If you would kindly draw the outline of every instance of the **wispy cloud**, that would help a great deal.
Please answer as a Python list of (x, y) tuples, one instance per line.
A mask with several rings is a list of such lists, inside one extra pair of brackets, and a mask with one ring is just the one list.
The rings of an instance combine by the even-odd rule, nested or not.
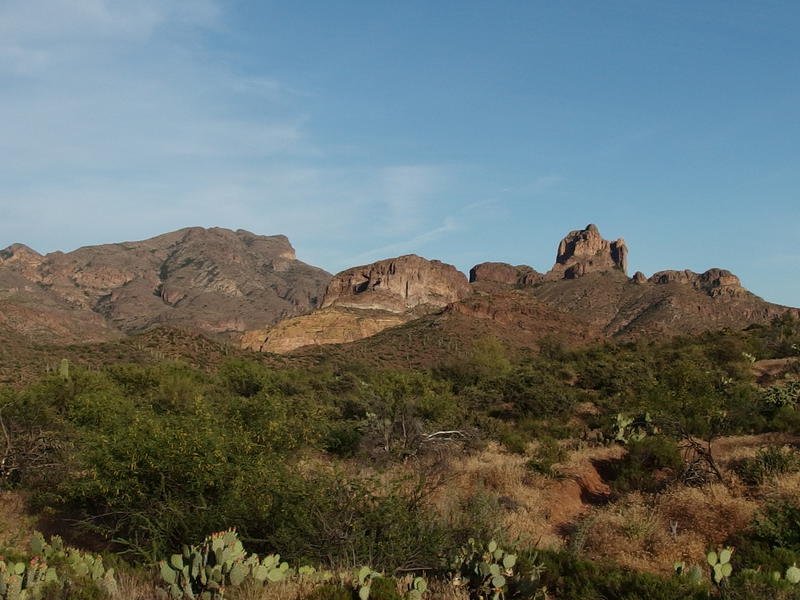
[(349, 257), (340, 267), (350, 266), (364, 262), (372, 262), (380, 259), (393, 257), (399, 255), (413, 253), (419, 253), (426, 244), (439, 239), (449, 233), (456, 231), (460, 228), (459, 222), (454, 217), (446, 217), (439, 226), (404, 240), (372, 249), (354, 256)]
[(259, 233), (285, 233), (306, 250), (306, 258), (324, 266), (340, 263), (354, 248), (375, 247), (388, 240), (426, 240), (438, 230), (431, 225), (441, 219), (435, 203), (450, 181), (448, 168), (430, 164), (336, 165), (311, 127), (312, 116), (305, 107), (309, 93), (267, 75), (241, 74), (202, 45), (203, 36), (210, 28), (225, 31), (225, 4), (216, 0), (8, 0), (0, 5), (0, 135), (0, 245), (22, 240), (44, 251), (72, 248), (80, 244), (138, 238), (189, 225), (244, 227)]

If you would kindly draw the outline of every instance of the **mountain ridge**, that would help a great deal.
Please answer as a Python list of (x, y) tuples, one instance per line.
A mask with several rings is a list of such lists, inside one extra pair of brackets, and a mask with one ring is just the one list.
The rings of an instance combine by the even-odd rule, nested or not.
[(767, 302), (745, 289), (734, 273), (717, 267), (698, 274), (689, 270), (661, 270), (647, 277), (641, 272), (627, 276), (628, 250), (625, 240), (606, 241), (595, 224), (569, 232), (559, 243), (553, 268), (543, 273), (529, 266), (487, 261), (474, 266), (467, 277), (452, 265), (411, 254), (354, 267), (334, 275), (300, 261), (286, 235), (261, 236), (242, 229), (188, 227), (140, 241), (84, 246), (73, 251), (42, 254), (20, 242), (0, 250), (0, 324), (33, 341), (68, 343), (108, 341), (164, 324), (235, 342), (247, 349), (284, 353), (309, 345), (349, 343), (424, 317), (429, 321), (469, 328), (465, 320), (483, 323), (478, 330), (532, 348), (543, 335), (559, 335), (573, 343), (610, 337), (696, 333), (705, 329), (736, 328), (766, 321), (788, 311), (800, 317), (800, 310)]

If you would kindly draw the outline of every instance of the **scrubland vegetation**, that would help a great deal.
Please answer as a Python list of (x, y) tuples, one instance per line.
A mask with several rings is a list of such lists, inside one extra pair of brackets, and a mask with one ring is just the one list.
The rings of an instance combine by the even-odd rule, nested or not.
[(535, 355), (510, 355), (496, 339), (478, 339), (470, 352), (430, 370), (380, 369), (355, 362), (279, 368), (240, 358), (223, 360), (216, 368), (200, 370), (178, 360), (88, 368), (65, 361), (29, 386), (0, 388), (2, 500), (0, 598), (113, 598), (200, 597), (242, 599), (435, 598), (800, 598), (800, 451), (800, 322), (787, 317), (743, 332), (721, 332), (660, 342), (641, 341), (570, 350), (548, 340)]

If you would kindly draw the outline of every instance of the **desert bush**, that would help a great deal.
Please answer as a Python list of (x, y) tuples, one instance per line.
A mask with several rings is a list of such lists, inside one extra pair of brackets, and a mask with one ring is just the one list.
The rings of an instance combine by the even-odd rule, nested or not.
[(498, 440), (508, 452), (523, 455), (527, 452), (528, 440), (525, 435), (516, 429), (510, 426), (507, 426), (500, 429), (497, 435)]
[(377, 577), (372, 580), (369, 596), (370, 600), (403, 600), (403, 596), (398, 592), (398, 581), (391, 577)]
[(800, 503), (781, 500), (768, 504), (766, 508), (756, 515), (755, 528), (755, 536), (772, 546), (800, 552)]
[(539, 445), (536, 449), (532, 458), (526, 462), (526, 467), (530, 470), (542, 474), (549, 477), (554, 477), (559, 474), (553, 469), (555, 465), (566, 460), (568, 453), (560, 446), (556, 440), (550, 437), (546, 437), (539, 440)]
[(800, 586), (788, 582), (784, 579), (776, 580), (771, 572), (751, 570), (744, 570), (743, 572), (736, 574), (730, 579), (728, 587), (724, 591), (724, 598), (731, 600), (746, 600), (759, 599), (782, 600), (800, 600)]
[(638, 441), (632, 441), (626, 447), (629, 452), (615, 465), (613, 477), (613, 486), (617, 493), (626, 493), (634, 490), (651, 493), (660, 491), (680, 473), (683, 463), (680, 451), (675, 441), (668, 437), (659, 435), (646, 437)]
[(354, 595), (352, 590), (344, 587), (331, 584), (325, 584), (314, 589), (311, 594), (306, 597), (306, 600), (353, 600)]
[(338, 473), (321, 472), (295, 479), (273, 496), (273, 509), (270, 513), (271, 527), (260, 533), (271, 547), (280, 549), (283, 555), (295, 561), (349, 568), (366, 564), (382, 571), (391, 571), (397, 568), (429, 568), (439, 563), (437, 557), (451, 544), (449, 532), (427, 513), (423, 500), (423, 487), (418, 483), (403, 479), (381, 483), (372, 479), (348, 477)]
[(751, 486), (759, 485), (769, 478), (778, 475), (794, 472), (800, 470), (800, 454), (790, 448), (775, 446), (769, 446), (759, 450), (755, 457), (741, 460), (733, 465), (733, 469), (744, 483)]
[[(707, 600), (709, 592), (708, 586), (677, 578), (666, 578), (644, 573), (626, 570), (607, 562), (584, 560), (573, 554), (565, 551), (538, 551), (535, 558), (543, 567), (539, 580), (555, 598), (568, 598), (572, 600), (595, 600), (599, 598), (605, 598), (617, 600), (637, 600), (645, 598), (649, 600)], [(525, 555), (520, 562), (524, 565)], [(520, 570), (524, 572), (522, 565)]]
[(352, 457), (358, 452), (363, 435), (363, 424), (359, 421), (335, 421), (330, 423), (327, 432), (322, 440), (322, 447), (328, 452), (342, 458)]

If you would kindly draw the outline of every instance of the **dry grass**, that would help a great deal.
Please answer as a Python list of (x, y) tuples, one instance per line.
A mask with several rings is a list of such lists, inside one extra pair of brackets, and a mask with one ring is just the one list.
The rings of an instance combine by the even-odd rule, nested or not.
[(16, 549), (22, 551), (26, 551), (28, 547), (28, 542), (36, 526), (36, 518), (28, 514), (25, 509), (25, 499), (20, 493), (9, 491), (2, 491), (0, 495), (0, 547), (8, 549)]
[(708, 549), (719, 545), (733, 533), (747, 527), (757, 507), (756, 502), (731, 492), (722, 485), (713, 485), (705, 488), (676, 487), (663, 494), (653, 497), (646, 497), (634, 492), (616, 503), (595, 512), (585, 531), (585, 550), (590, 557), (608, 559), (628, 568), (667, 575), (672, 572), (672, 563), (681, 560), (701, 564)]
[(760, 449), (766, 446), (800, 445), (800, 437), (785, 433), (767, 433), (756, 435), (734, 436), (717, 439), (712, 446), (713, 452), (716, 460), (722, 469), (729, 469), (734, 463), (746, 458), (753, 458)]
[(796, 472), (775, 477), (764, 483), (759, 490), (760, 495), (767, 500), (781, 500), (795, 502), (800, 498), (800, 472)]
[(152, 577), (145, 573), (137, 573), (133, 574), (121, 573), (117, 575), (117, 593), (113, 595), (113, 600), (154, 600), (159, 598), (156, 582)]
[(491, 444), (483, 451), (474, 455), (451, 458), (446, 467), (446, 473), (440, 485), (435, 488), (430, 497), (433, 508), (447, 522), (456, 526), (467, 523), (471, 517), (469, 511), (481, 503), (491, 502), (498, 506), (499, 514), (495, 517), (499, 536), (512, 540), (519, 539), (522, 544), (540, 544), (546, 546), (557, 546), (561, 544), (560, 538), (552, 535), (549, 519), (549, 509), (545, 492), (551, 481), (526, 469), (527, 457), (503, 452), (497, 444)]
[[(450, 523), (457, 523), (471, 515), (464, 513), (471, 499), (487, 496), (494, 498), (499, 506), (498, 525), (505, 538), (523, 545), (557, 549), (565, 545), (565, 527), (591, 509), (586, 497), (602, 498), (611, 493), (594, 466), (594, 461), (618, 458), (625, 451), (618, 447), (584, 448), (569, 453), (568, 458), (556, 468), (564, 478), (552, 479), (527, 469), (528, 457), (509, 453), (492, 443), (482, 452), (469, 456), (453, 457), (447, 464), (447, 474), (441, 485), (433, 492), (431, 498), (434, 509)], [(536, 441), (529, 445), (530, 453), (536, 450)]]
[[(317, 585), (310, 582), (291, 581), (270, 584), (266, 586), (257, 585), (248, 587), (246, 586), (233, 590), (225, 596), (233, 600), (303, 600), (309, 596)], [(433, 579), (428, 581), (429, 587), (428, 598), (440, 600), (467, 600), (468, 596), (462, 589), (455, 588), (448, 582), (444, 580)], [(406, 576), (398, 579), (397, 591), (402, 594), (408, 590), (412, 580), (413, 576)]]
[(267, 586), (245, 586), (234, 590), (225, 596), (230, 595), (231, 600), (302, 600), (310, 594), (315, 586), (315, 584), (305, 581), (289, 581), (271, 584)]

